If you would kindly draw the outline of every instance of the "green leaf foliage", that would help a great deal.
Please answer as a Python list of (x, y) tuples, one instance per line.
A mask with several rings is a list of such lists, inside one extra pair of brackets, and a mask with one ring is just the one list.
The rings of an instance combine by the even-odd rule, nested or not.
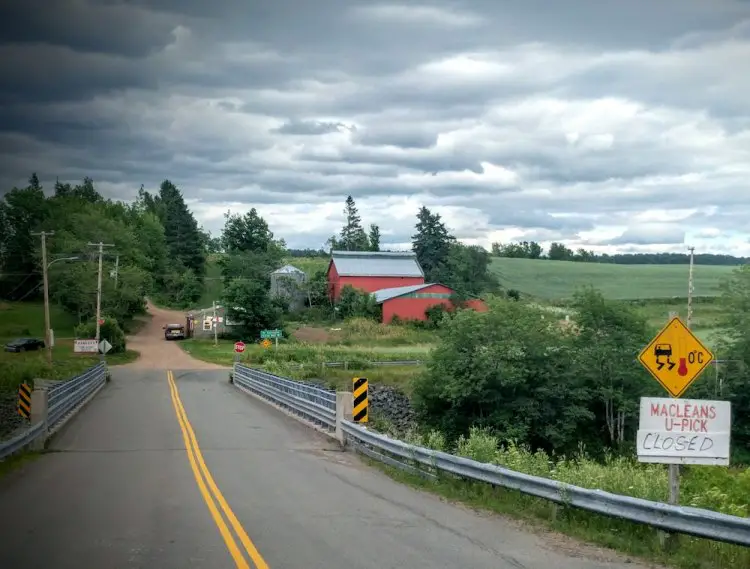
[(127, 203), (106, 199), (99, 194), (92, 179), (86, 177), (79, 185), (57, 181), (52, 195), (46, 196), (35, 174), (26, 188), (13, 188), (0, 201), (0, 298), (8, 300), (33, 300), (41, 298), (42, 263), (40, 231), (55, 232), (46, 239), (49, 270), (50, 299), (64, 307), (84, 322), (95, 315), (98, 268), (98, 242), (113, 245), (104, 248), (102, 284), (102, 311), (123, 322), (144, 310), (146, 294), (174, 306), (188, 306), (201, 295), (205, 252), (205, 239), (176, 186), (166, 180), (155, 196), (141, 188), (135, 203)]
[[(108, 354), (124, 353), (126, 350), (126, 337), (124, 332), (115, 318), (106, 317), (103, 324), (100, 327), (100, 339), (108, 341), (113, 347)], [(92, 339), (96, 337), (96, 321), (83, 323), (75, 328), (76, 338), (87, 339)]]

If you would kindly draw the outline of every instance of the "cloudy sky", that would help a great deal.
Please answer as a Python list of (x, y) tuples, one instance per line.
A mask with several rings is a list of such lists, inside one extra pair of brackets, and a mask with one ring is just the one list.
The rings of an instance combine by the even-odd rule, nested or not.
[(463, 0), (395, 2), (352, 0), (78, 0), (6, 2), (0, 9), (0, 180), (3, 191), (26, 180), (33, 170), (47, 183), (92, 176), (105, 196), (132, 199), (141, 183), (152, 190), (166, 177), (178, 184), (202, 225), (217, 234), (226, 210), (243, 211), (255, 206), (291, 247), (319, 247), (341, 226), (343, 201), (348, 193), (356, 198), (364, 223), (379, 223), (387, 244), (407, 244), (420, 204), (441, 212), (456, 236), (470, 243), (532, 239), (600, 250), (700, 250), (750, 256), (750, 2), (743, 0)]

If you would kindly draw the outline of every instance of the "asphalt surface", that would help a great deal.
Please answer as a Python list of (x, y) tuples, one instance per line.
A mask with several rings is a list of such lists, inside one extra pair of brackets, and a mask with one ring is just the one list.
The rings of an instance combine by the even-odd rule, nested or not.
[[(227, 371), (174, 371), (175, 398), (167, 371), (113, 368), (113, 381), (53, 440), (52, 451), (0, 481), (0, 567), (115, 569), (135, 568), (166, 569), (255, 567), (277, 569), (475, 569), (635, 569), (639, 566), (563, 539), (537, 536), (499, 517), (476, 513), (397, 483), (375, 469), (363, 465), (352, 453), (341, 452), (333, 441), (229, 385)], [(195, 451), (191, 430), (201, 452)]]

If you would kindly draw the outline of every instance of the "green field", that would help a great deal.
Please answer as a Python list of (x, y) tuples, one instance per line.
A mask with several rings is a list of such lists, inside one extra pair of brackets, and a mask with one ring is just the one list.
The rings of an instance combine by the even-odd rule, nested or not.
[[(491, 267), (505, 289), (513, 289), (541, 299), (556, 300), (570, 298), (578, 288), (589, 285), (599, 290), (606, 298), (627, 300), (636, 299), (664, 299), (676, 297), (687, 298), (688, 265), (627, 265), (505, 258), (493, 258)], [(718, 297), (721, 280), (730, 275), (734, 267), (697, 265), (694, 268), (694, 294), (698, 297)]]

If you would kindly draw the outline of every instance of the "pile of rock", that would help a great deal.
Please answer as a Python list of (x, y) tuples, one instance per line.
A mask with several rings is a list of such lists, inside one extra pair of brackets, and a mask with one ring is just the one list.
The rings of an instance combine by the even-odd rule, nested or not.
[(17, 411), (17, 406), (18, 394), (14, 391), (5, 391), (0, 393), (0, 440), (6, 438), (20, 428), (28, 425), (28, 422), (19, 415)]
[(369, 393), (370, 407), (372, 414), (382, 417), (390, 423), (399, 432), (405, 432), (415, 423), (415, 415), (414, 410), (409, 399), (403, 392), (392, 386), (369, 383)]
[[(415, 424), (415, 413), (408, 396), (398, 389), (392, 386), (370, 383), (368, 387), (371, 416), (376, 416), (385, 420), (398, 432), (405, 432)], [(304, 383), (319, 388), (328, 389), (326, 382), (318, 379), (307, 379)]]

